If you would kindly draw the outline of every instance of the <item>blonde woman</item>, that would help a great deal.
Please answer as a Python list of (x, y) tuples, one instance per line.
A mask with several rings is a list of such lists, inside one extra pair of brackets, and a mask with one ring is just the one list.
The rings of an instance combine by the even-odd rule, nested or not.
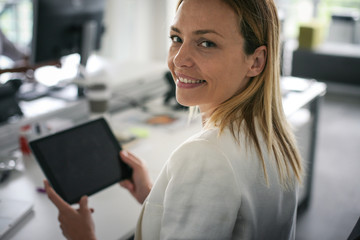
[[(272, 0), (185, 0), (179, 2), (174, 20), (170, 30), (171, 44), (168, 57), (168, 66), (176, 82), (176, 96), (179, 103), (188, 106), (198, 106), (203, 120), (203, 130), (186, 141), (175, 150), (169, 158), (154, 185), (150, 182), (146, 169), (140, 160), (130, 153), (121, 151), (122, 159), (133, 168), (133, 178), (119, 183), (130, 191), (143, 206), (134, 239), (295, 239), (295, 234), (297, 199), (297, 187), (302, 177), (302, 167), (297, 148), (283, 112), (279, 84), (279, 24), (275, 5)], [(60, 211), (60, 220), (64, 235), (72, 239), (95, 239), (95, 233), (86, 197), (82, 197), (79, 211)], [(69, 208), (46, 182), (47, 192), (50, 198), (60, 210)]]

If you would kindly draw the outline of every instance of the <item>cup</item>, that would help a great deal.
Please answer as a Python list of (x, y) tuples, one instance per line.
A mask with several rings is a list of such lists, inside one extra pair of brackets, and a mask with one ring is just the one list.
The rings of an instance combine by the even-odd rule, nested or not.
[(88, 100), (90, 112), (93, 115), (101, 115), (106, 113), (108, 109), (108, 105), (111, 93), (106, 84), (102, 83), (97, 83), (87, 87), (87, 90), (86, 95)]

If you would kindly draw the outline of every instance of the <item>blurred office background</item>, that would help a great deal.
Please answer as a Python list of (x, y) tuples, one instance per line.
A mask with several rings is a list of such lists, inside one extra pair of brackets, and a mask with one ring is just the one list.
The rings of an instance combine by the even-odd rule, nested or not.
[[(320, 239), (333, 240), (346, 239), (360, 216), (360, 173), (360, 17), (360, 0), (276, 0), (282, 25), (282, 75), (287, 76), (295, 76), (319, 80), (327, 84), (327, 92), (321, 101), (315, 159), (312, 195), (309, 207), (299, 214), (296, 240), (316, 240)], [(167, 49), (169, 45), (168, 29), (175, 12), (176, 0), (107, 0), (105, 17), (104, 21), (106, 30), (103, 37), (101, 49), (96, 53), (112, 61), (126, 63), (155, 63), (166, 64)], [(32, 37), (32, 0), (0, 0), (0, 27), (11, 40), (23, 49), (30, 51), (30, 44)], [(1, 57), (0, 64), (5, 64), (8, 60)]]

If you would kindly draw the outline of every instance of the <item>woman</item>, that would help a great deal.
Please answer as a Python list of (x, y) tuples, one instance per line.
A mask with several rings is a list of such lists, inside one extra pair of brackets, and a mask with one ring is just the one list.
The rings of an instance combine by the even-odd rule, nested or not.
[[(153, 186), (141, 161), (128, 152), (121, 152), (122, 159), (133, 168), (133, 178), (119, 183), (130, 191), (143, 206), (135, 235), (137, 239), (294, 239), (297, 201), (297, 184), (301, 181), (302, 169), (301, 161), (292, 135), (282, 109), (279, 85), (279, 25), (275, 6), (272, 0), (184, 0), (179, 2), (175, 18), (170, 30), (171, 46), (169, 50), (168, 61), (169, 68), (176, 82), (176, 96), (179, 103), (188, 106), (198, 106), (203, 120), (203, 130), (186, 141), (173, 152)], [(82, 239), (78, 234), (83, 234), (88, 239), (95, 238), (94, 230), (85, 196), (80, 201), (79, 214), (61, 200), (46, 182), (46, 189), (50, 198), (60, 210), (60, 220), (64, 234), (73, 239)], [(72, 229), (77, 220), (79, 226)]]

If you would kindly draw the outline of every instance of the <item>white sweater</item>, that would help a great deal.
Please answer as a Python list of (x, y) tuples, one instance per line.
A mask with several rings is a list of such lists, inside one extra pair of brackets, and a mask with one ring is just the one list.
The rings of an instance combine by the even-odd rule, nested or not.
[(217, 129), (203, 131), (189, 139), (175, 150), (163, 168), (150, 193), (144, 204), (135, 235), (136, 239), (244, 239), (286, 240), (295, 238), (296, 211), (297, 205), (297, 187), (292, 190), (285, 190), (280, 186), (276, 166), (270, 163), (273, 159), (273, 155), (267, 153), (265, 142), (260, 137), (260, 143), (267, 166), (269, 181), (269, 187), (265, 182), (261, 163), (255, 150), (245, 144), (246, 136), (240, 136), (240, 145), (235, 141), (230, 131), (226, 129), (219, 137)]

